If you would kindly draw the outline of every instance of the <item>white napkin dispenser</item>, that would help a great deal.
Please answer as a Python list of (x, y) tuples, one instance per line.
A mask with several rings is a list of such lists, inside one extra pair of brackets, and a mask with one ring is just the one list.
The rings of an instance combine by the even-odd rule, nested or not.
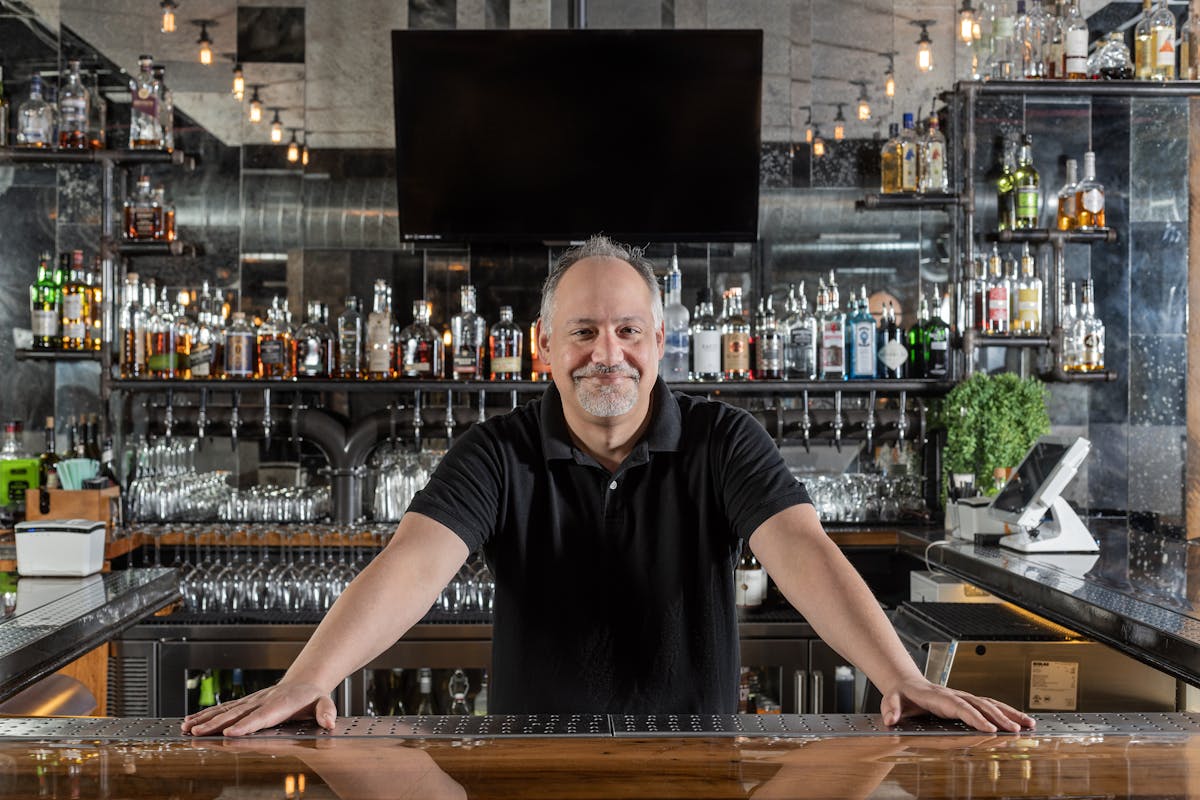
[(19, 522), (15, 527), (17, 571), (22, 576), (86, 576), (100, 571), (103, 565), (106, 534), (106, 522), (79, 519), (61, 520), (43, 520)]

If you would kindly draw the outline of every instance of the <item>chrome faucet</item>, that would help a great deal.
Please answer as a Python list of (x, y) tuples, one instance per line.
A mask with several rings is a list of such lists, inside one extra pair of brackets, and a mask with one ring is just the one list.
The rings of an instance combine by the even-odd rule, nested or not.
[(868, 458), (872, 456), (873, 450), (873, 435), (876, 424), (875, 415), (875, 408), (877, 396), (876, 390), (871, 390), (869, 394), (867, 413), (864, 425), (866, 437)]
[(801, 419), (801, 426), (803, 437), (803, 442), (806, 453), (810, 452), (811, 417), (809, 413), (809, 392), (806, 388), (802, 393), (802, 397), (803, 411)]
[(901, 390), (899, 398), (899, 411), (896, 424), (897, 436), (898, 441), (902, 441), (905, 437), (908, 425), (906, 413), (907, 401), (907, 391)]
[(840, 454), (841, 450), (841, 439), (845, 421), (842, 412), (842, 392), (839, 390), (835, 392), (835, 407), (834, 416), (832, 424), (833, 436), (833, 442), (835, 447)]
[(271, 389), (263, 389), (263, 414), (262, 418), (263, 432), (263, 437), (269, 445), (271, 442), (271, 428), (275, 427), (275, 421), (271, 417)]

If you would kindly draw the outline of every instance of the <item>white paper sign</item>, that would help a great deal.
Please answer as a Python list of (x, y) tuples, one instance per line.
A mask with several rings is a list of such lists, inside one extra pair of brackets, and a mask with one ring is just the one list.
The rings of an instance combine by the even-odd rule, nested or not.
[(1072, 711), (1076, 709), (1078, 696), (1078, 662), (1031, 661), (1030, 666), (1029, 706), (1031, 710), (1055, 710)]

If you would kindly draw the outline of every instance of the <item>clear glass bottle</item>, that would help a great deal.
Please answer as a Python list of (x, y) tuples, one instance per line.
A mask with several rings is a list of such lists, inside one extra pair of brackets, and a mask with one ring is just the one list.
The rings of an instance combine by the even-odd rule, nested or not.
[(470, 683), (464, 671), (460, 669), (455, 669), (448, 680), (447, 689), (450, 699), (450, 704), (448, 712), (451, 715), (468, 715), (472, 713), (466, 701)]
[(124, 226), (123, 235), (126, 240), (135, 241), (152, 241), (160, 238), (163, 227), (163, 211), (151, 188), (149, 175), (142, 175), (137, 178), (133, 195), (126, 200), (123, 207)]
[(159, 125), (162, 131), (163, 139), (163, 149), (170, 151), (174, 150), (174, 113), (173, 92), (165, 85), (165, 66), (155, 64), (152, 69), (152, 74), (158, 89), (159, 100), (158, 109)]
[(139, 378), (144, 376), (146, 367), (145, 336), (146, 315), (141, 303), (141, 290), (138, 272), (128, 272), (125, 277), (124, 288), (121, 308), (118, 318), (118, 327), (120, 334), (119, 369), (121, 378)]
[(759, 379), (777, 380), (784, 378), (784, 354), (786, 337), (779, 329), (774, 310), (769, 302), (764, 302), (761, 322), (756, 334), (755, 377)]
[(153, 58), (149, 55), (140, 55), (138, 59), (139, 71), (130, 81), (130, 89), (132, 94), (129, 148), (159, 150), (164, 148), (165, 140), (161, 122), (159, 86), (153, 76)]
[(1169, 8), (1166, 0), (1158, 0), (1150, 18), (1152, 54), (1151, 61), (1151, 78), (1159, 81), (1174, 80), (1176, 75), (1176, 51), (1175, 47), (1176, 29), (1176, 20)]
[(4, 91), (3, 74), (3, 67), (0, 65), (0, 148), (9, 147), (9, 136), (10, 104)]
[(432, 670), (427, 667), (421, 667), (418, 671), (419, 699), (417, 714), (421, 716), (429, 716), (434, 714), (432, 687)]
[(1064, 304), (1063, 315), (1060, 325), (1063, 337), (1062, 364), (1064, 370), (1070, 372), (1079, 371), (1081, 344), (1076, 338), (1077, 331), (1075, 323), (1078, 319), (1076, 287), (1076, 282), (1070, 282), (1068, 296)]
[(41, 75), (35, 71), (31, 77), (29, 97), (18, 106), (16, 132), (16, 145), (21, 147), (40, 148), (51, 148), (55, 140), (54, 133), (55, 122), (53, 107), (45, 101), (43, 94), (43, 81)]
[(336, 324), (336, 336), (337, 340), (335, 377), (346, 380), (356, 380), (365, 376), (362, 345), (363, 339), (363, 323), (359, 299), (354, 296), (346, 296), (343, 313), (338, 317)]
[(202, 292), (199, 297), (199, 310), (193, 331), (189, 351), (188, 360), (191, 379), (205, 380), (218, 377), (220, 372), (216, 361), (220, 334), (220, 330), (214, 322), (214, 315), (207, 292)]
[(721, 327), (714, 314), (712, 289), (708, 286), (697, 291), (697, 303), (691, 331), (693, 360), (692, 377), (699, 381), (719, 381), (723, 377), (722, 364), (722, 336)]
[(914, 119), (912, 113), (905, 113), (902, 117), (902, 129), (900, 135), (900, 192), (917, 192), (919, 188), (919, 174), (920, 146), (914, 126)]
[(231, 321), (225, 335), (225, 350), (224, 377), (231, 379), (245, 379), (254, 377), (257, 359), (257, 338), (255, 330), (248, 320), (244, 312), (239, 311), (232, 314)]
[(152, 194), (154, 206), (158, 208), (160, 224), (155, 233), (154, 239), (165, 241), (174, 241), (176, 237), (175, 221), (176, 211), (174, 204), (165, 200), (165, 187), (160, 185), (155, 187)]
[(499, 320), (492, 327), (489, 333), (490, 379), (496, 381), (513, 381), (520, 380), (522, 375), (523, 333), (520, 327), (514, 322), (512, 306), (501, 306)]
[(1016, 37), (1021, 58), (1021, 74), (1024, 79), (1040, 79), (1045, 77), (1045, 60), (1050, 24), (1050, 19), (1045, 10), (1041, 0), (1032, 0), (1028, 4), (1023, 0), (1018, 0), (1018, 13), (1016, 25)]
[(1087, 151), (1084, 155), (1083, 177), (1076, 186), (1077, 229), (1082, 230), (1092, 230), (1106, 228), (1105, 201), (1104, 186), (1096, 180), (1095, 152)]
[(762, 605), (767, 593), (767, 574), (749, 547), (743, 545), (743, 552), (739, 559), (734, 578), (735, 588), (735, 603), (736, 607), (745, 609), (758, 608)]
[(1105, 328), (1103, 323), (1095, 314), (1093, 281), (1089, 278), (1083, 282), (1081, 308), (1079, 317), (1074, 324), (1076, 331), (1075, 338), (1079, 345), (1079, 372), (1093, 372), (1102, 371), (1105, 366)]
[(61, 304), (61, 349), (78, 351), (86, 349), (90, 314), (91, 295), (86, 284), (82, 251), (76, 250), (71, 253), (71, 266), (68, 278), (62, 287)]
[(1109, 33), (1103, 45), (1099, 47), (1093, 57), (1095, 67), (1089, 67), (1089, 72), (1104, 80), (1132, 80), (1135, 74), (1134, 66), (1124, 39), (1124, 34), (1120, 31), (1114, 31)]
[(1142, 0), (1142, 12), (1134, 29), (1134, 49), (1135, 77), (1139, 80), (1150, 80), (1153, 75), (1153, 50), (1151, 24), (1153, 13), (1153, 0)]
[(396, 356), (398, 374), (403, 377), (414, 378), (439, 379), (443, 373), (443, 341), (439, 333), (430, 325), (431, 305), (423, 299), (413, 301), (413, 321), (400, 332)]
[(82, 81), (80, 73), (80, 60), (72, 59), (67, 61), (67, 71), (64, 79), (61, 83), (58, 99), (58, 146), (62, 149), (87, 149), (89, 145), (89, 138), (91, 107), (91, 99), (89, 91)]
[(476, 716), (488, 716), (488, 696), (489, 696), (487, 671), (483, 669), (481, 680), (480, 687), (475, 696), (473, 711)]
[(177, 373), (177, 357), (178, 353), (175, 323), (166, 288), (162, 288), (157, 304), (147, 320), (147, 366), (150, 377), (158, 379), (166, 379), (175, 378)]
[(817, 346), (818, 334), (816, 317), (810, 312), (805, 291), (805, 285), (802, 281), (797, 288), (793, 287), (789, 294), (789, 304), (793, 309), (786, 322), (785, 376), (790, 379), (811, 380), (817, 377)]
[(1068, 231), (1074, 229), (1077, 224), (1076, 187), (1078, 182), (1077, 163), (1074, 159), (1067, 159), (1065, 163), (1066, 176), (1064, 184), (1057, 194), (1056, 223), (1057, 230)]
[(999, 230), (1010, 230), (1016, 228), (1016, 195), (1014, 189), (1016, 166), (1016, 157), (1014, 144), (1009, 137), (1004, 137), (1001, 170), (996, 180), (997, 204), (997, 226)]
[[(366, 377), (372, 380), (385, 380), (393, 377), (394, 346), (392, 334), (391, 290), (386, 280), (375, 280), (372, 310), (367, 317), (366, 325), (364, 353), (366, 362)], [(440, 372), (436, 377), (441, 377)]]
[(1043, 77), (1047, 79), (1062, 79), (1063, 75), (1065, 53), (1064, 42), (1065, 5), (1064, 0), (1056, 0), (1054, 11), (1048, 15), (1047, 22), (1046, 46), (1043, 59), (1044, 65)]
[(175, 302), (171, 308), (175, 334), (175, 360), (176, 378), (185, 379), (191, 379), (191, 351), (197, 335), (197, 325), (187, 313), (185, 308)]
[(58, 349), (61, 344), (61, 296), (59, 284), (55, 279), (55, 271), (50, 253), (44, 252), (40, 255), (36, 281), (30, 286), (30, 312), (33, 337), (33, 348), (41, 350), (49, 350)]
[(824, 299), (818, 311), (819, 347), (819, 357), (820, 361), (819, 378), (823, 380), (845, 380), (847, 376), (845, 341), (845, 315), (841, 310), (836, 287), (831, 273), (831, 285), (825, 286)]
[(1066, 9), (1063, 27), (1064, 31), (1064, 68), (1065, 78), (1069, 80), (1084, 80), (1088, 79), (1087, 66), (1089, 35), (1087, 23), (1079, 8), (1077, 0), (1071, 0)]
[(897, 193), (901, 191), (901, 163), (900, 128), (898, 123), (889, 123), (889, 135), (880, 152), (881, 174), (880, 192), (884, 194)]
[(927, 130), (921, 141), (920, 155), (919, 184), (920, 191), (924, 193), (946, 193), (949, 189), (949, 175), (946, 166), (946, 140), (939, 128), (939, 122), (936, 114), (931, 114), (928, 120)]
[(860, 296), (856, 303), (851, 297), (852, 315), (847, 319), (846, 330), (846, 343), (848, 355), (848, 378), (853, 379), (872, 379), (876, 377), (877, 359), (877, 324), (870, 311), (866, 288), (862, 285)]
[(292, 332), (283, 312), (282, 303), (279, 297), (274, 297), (266, 319), (260, 326), (257, 335), (257, 359), (256, 378), (274, 380), (292, 379), (295, 375), (295, 370), (292, 364), (293, 342)]
[(331, 358), (335, 349), (333, 345), (333, 334), (323, 322), (323, 307), (319, 301), (309, 301), (306, 308), (305, 322), (297, 331), (295, 337), (297, 355), (296, 364), (296, 373), (298, 377), (311, 378), (324, 378), (330, 376)]
[(102, 273), (104, 268), (98, 255), (94, 260), (92, 268), (85, 273), (85, 283), (89, 297), (89, 305), (87, 321), (87, 331), (85, 348), (94, 351), (98, 351), (102, 349), (104, 333)]
[(1043, 305), (1043, 283), (1036, 273), (1036, 260), (1030, 249), (1029, 244), (1025, 243), (1022, 249), (1020, 261), (1020, 270), (1015, 289), (1015, 301), (1016, 313), (1013, 320), (1013, 332), (1018, 335), (1039, 336), (1043, 333), (1042, 313)]
[[(1016, 22), (1018, 11), (1011, 0), (994, 0), (988, 6), (990, 10), (990, 34), (988, 55), (985, 65), (985, 72), (991, 80), (1012, 80), (1020, 76), (1022, 61), (1018, 47)], [(1017, 7), (1023, 7), (1024, 3), (1018, 0)]]
[(879, 378), (900, 379), (907, 377), (909, 356), (905, 333), (898, 323), (893, 302), (889, 301), (885, 308), (877, 333), (877, 374)]
[(724, 380), (746, 380), (751, 378), (750, 343), (751, 327), (744, 315), (742, 303), (742, 291), (740, 287), (733, 287), (725, 292), (725, 311), (721, 326), (722, 356), (722, 371)]
[[(1179, 72), (1180, 79), (1193, 81), (1200, 80), (1200, 5), (1193, 0), (1187, 19), (1180, 32), (1180, 49)], [(2, 125), (2, 109), (0, 109), (0, 125)]]
[(1011, 287), (1003, 268), (1003, 263), (997, 249), (994, 248), (988, 263), (989, 271), (986, 294), (984, 334), (1003, 335), (1010, 333), (1010, 297)]
[(1015, 209), (1015, 229), (1033, 229), (1039, 226), (1041, 200), (1040, 189), (1040, 176), (1032, 161), (1032, 136), (1025, 134), (1019, 151), (1017, 168), (1013, 176), (1013, 186)]
[(672, 255), (669, 269), (666, 278), (666, 298), (663, 309), (664, 319), (664, 353), (660, 363), (659, 372), (666, 382), (683, 382), (689, 379), (691, 350), (691, 319), (689, 311), (682, 301), (682, 277), (677, 256)]
[(488, 333), (486, 320), (476, 312), (476, 289), (470, 285), (464, 285), (460, 291), (461, 311), (450, 319), (450, 325), (452, 355), (451, 359), (452, 378), (462, 380), (485, 380), (485, 351)]

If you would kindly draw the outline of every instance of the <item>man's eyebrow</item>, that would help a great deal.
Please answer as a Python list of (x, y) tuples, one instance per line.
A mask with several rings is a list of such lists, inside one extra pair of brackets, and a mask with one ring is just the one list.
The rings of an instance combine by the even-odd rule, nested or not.
[[(577, 317), (566, 320), (566, 325), (593, 325), (597, 324), (597, 319), (589, 317)], [(645, 324), (645, 318), (640, 315), (627, 315), (618, 317), (614, 321), (618, 323), (624, 323), (635, 322)]]

